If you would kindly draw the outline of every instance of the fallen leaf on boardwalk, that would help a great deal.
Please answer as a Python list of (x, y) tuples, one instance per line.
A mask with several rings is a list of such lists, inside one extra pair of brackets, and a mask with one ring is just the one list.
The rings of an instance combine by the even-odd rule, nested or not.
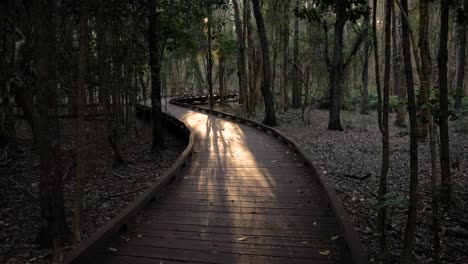
[(313, 225), (316, 226), (317, 226), (317, 222), (314, 222)]
[(238, 241), (245, 241), (249, 238), (247, 237), (241, 237), (236, 240)]
[(302, 241), (301, 244), (308, 244), (310, 242), (304, 241)]
[(325, 256), (330, 254), (330, 250), (320, 250), (319, 253), (320, 254)]
[(118, 249), (110, 247), (108, 250), (112, 252), (118, 252)]
[(333, 240), (337, 240), (339, 237), (339, 235), (335, 236), (334, 236), (329, 239)]
[(140, 234), (137, 235), (138, 238), (142, 238), (142, 235)]
[(278, 162), (275, 160), (270, 161), (273, 163), (274, 163)]

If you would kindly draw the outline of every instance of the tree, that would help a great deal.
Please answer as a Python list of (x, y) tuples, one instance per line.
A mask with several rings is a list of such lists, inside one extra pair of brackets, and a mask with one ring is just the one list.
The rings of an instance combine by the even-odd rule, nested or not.
[(408, 109), (410, 125), (410, 195), (405, 233), (404, 243), (401, 256), (401, 263), (411, 263), (411, 257), (414, 241), (414, 237), (416, 226), (416, 219), (418, 196), (417, 192), (418, 182), (418, 153), (417, 130), (416, 101), (414, 86), (413, 71), (411, 59), (409, 21), (404, 17), (408, 12), (408, 4), (407, 0), (401, 0), (402, 28), (402, 47), (407, 88), (408, 105)]
[(237, 38), (238, 43), (237, 64), (238, 71), (239, 93), (239, 102), (245, 104), (245, 107), (248, 108), (248, 104), (246, 100), (240, 100), (248, 97), (246, 96), (247, 92), (247, 77), (246, 54), (246, 44), (245, 39), (246, 33), (242, 24), (240, 7), (239, 0), (233, 0), (233, 4), (235, 23), (235, 27)]
[(55, 45), (56, 35), (55, 13), (56, 8), (56, 4), (55, 0), (40, 0), (35, 3), (35, 18), (36, 36), (37, 77), (38, 95), (37, 99), (38, 115), (37, 125), (38, 133), (38, 138), (37, 140), (41, 163), (39, 187), (40, 193), (40, 214), (41, 218), (40, 231), (38, 237), (39, 244), (43, 247), (53, 247), (56, 252), (59, 248), (68, 237), (69, 232), (67, 228), (64, 207), (64, 203), (60, 147), (60, 141), (58, 115), (58, 102), (56, 72), (56, 49)]
[(361, 112), (359, 113), (367, 115), (369, 114), (369, 109), (368, 86), (368, 80), (369, 57), (370, 53), (369, 55), (370, 50), (369, 45), (370, 40), (369, 39), (369, 17), (365, 17), (363, 25), (364, 43), (363, 51), (364, 55), (363, 61), (362, 80), (361, 103)]
[[(389, 165), (389, 105), (390, 71), (391, 67), (390, 63), (391, 57), (391, 31), (393, 0), (387, 0), (385, 8), (385, 30), (384, 41), (385, 39), (384, 48), (384, 73), (383, 96), (383, 107), (381, 131), (382, 133), (382, 158), (381, 173), (379, 181), (379, 191), (378, 193), (380, 202), (383, 202), (387, 194), (387, 180)], [(381, 246), (382, 252), (385, 256), (387, 253), (387, 249), (385, 233), (386, 223), (386, 208), (382, 206), (378, 211), (377, 219), (378, 223), (377, 225), (380, 230), (381, 240)]]
[[(295, 15), (294, 20), (294, 39), (293, 60), (293, 64), (292, 87), (293, 85), (292, 92), (293, 90), (292, 107), (295, 108), (300, 108), (302, 104), (302, 87), (299, 82), (300, 75), (299, 54), (299, 17)], [(300, 6), (300, 1), (296, 0), (295, 7), (296, 10), (299, 10)]]
[(456, 81), (455, 104), (455, 109), (460, 112), (462, 107), (462, 99), (464, 91), (465, 62), (466, 38), (467, 33), (468, 15), (468, 0), (463, 0), (463, 8), (458, 8), (456, 20), (457, 31), (458, 39), (458, 46), (456, 58)]
[(11, 137), (14, 135), (14, 123), (12, 102), (10, 97), (13, 92), (15, 61), (15, 39), (16, 17), (15, 13), (16, 11), (16, 0), (5, 0), (0, 3), (0, 102), (1, 100), (0, 109), (0, 138)]
[(254, 14), (257, 24), (258, 32), (262, 51), (263, 67), (263, 78), (261, 86), (261, 91), (264, 99), (265, 109), (265, 116), (263, 122), (263, 124), (270, 126), (276, 126), (277, 124), (275, 116), (273, 101), (273, 97), (270, 89), (271, 83), (271, 72), (269, 54), (269, 50), (267, 37), (266, 30), (263, 18), (259, 4), (259, 0), (252, 0)]
[[(325, 48), (324, 55), (328, 70), (329, 88), (329, 99), (330, 103), (329, 110), (329, 115), (328, 130), (335, 130), (342, 131), (343, 129), (341, 124), (340, 113), (342, 106), (341, 98), (343, 90), (343, 85), (346, 67), (351, 63), (353, 57), (357, 52), (364, 38), (364, 34), (360, 31), (348, 55), (344, 57), (344, 46), (343, 39), (345, 26), (348, 20), (354, 22), (361, 17), (369, 16), (369, 7), (366, 0), (326, 0), (324, 1), (316, 1), (317, 5), (309, 8), (304, 8), (299, 11), (299, 15), (308, 19), (321, 21), (323, 25), (325, 34), (325, 41), (324, 46)], [(333, 10), (334, 15), (334, 28), (333, 55), (331, 61), (328, 52), (328, 26), (326, 20), (323, 16), (327, 14), (329, 10)]]
[(162, 124), (161, 87), (161, 60), (162, 58), (160, 38), (161, 39), (160, 31), (158, 19), (158, 14), (156, 11), (156, 0), (148, 0), (149, 14), (148, 30), (149, 52), (150, 55), (149, 62), (151, 74), (151, 97), (152, 119), (153, 132), (152, 133), (152, 151), (158, 151), (165, 148)]
[(76, 129), (77, 141), (76, 139), (77, 153), (76, 163), (77, 161), (76, 177), (73, 218), (72, 225), (72, 231), (75, 241), (81, 241), (81, 219), (83, 208), (84, 191), (86, 182), (86, 174), (85, 170), (86, 164), (86, 152), (85, 148), (86, 140), (86, 132), (84, 116), (85, 112), (85, 99), (86, 83), (85, 78), (87, 71), (88, 39), (88, 0), (82, 0), (80, 3), (80, 40), (79, 61), (76, 99), (77, 110)]
[(452, 0), (441, 0), (440, 7), (440, 28), (439, 51), (438, 57), (439, 79), (439, 107), (440, 145), (440, 155), (441, 177), (442, 187), (445, 201), (448, 203), (450, 201), (451, 191), (451, 178), (450, 165), (449, 144), (448, 121), (448, 91), (447, 68), (448, 53), (447, 46), (449, 19), (449, 8)]

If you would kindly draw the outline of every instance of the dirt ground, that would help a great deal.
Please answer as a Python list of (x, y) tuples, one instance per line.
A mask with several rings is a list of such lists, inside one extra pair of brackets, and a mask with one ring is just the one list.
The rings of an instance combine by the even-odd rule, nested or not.
[[(185, 148), (183, 141), (166, 133), (167, 150), (156, 154), (149, 151), (151, 145), (150, 128), (137, 121), (137, 133), (128, 133), (122, 145), (122, 154), (126, 164), (116, 168), (112, 168), (112, 162), (106, 162), (104, 146), (107, 142), (102, 135), (102, 121), (86, 122), (87, 130), (87, 140), (86, 149), (88, 158), (86, 172), (88, 179), (88, 183), (85, 190), (84, 217), (83, 222), (83, 238), (87, 238), (101, 226), (121, 211), (129, 202), (133, 200), (169, 169)], [(29, 128), (23, 121), (19, 121), (17, 126), (18, 146), (15, 156), (9, 158), (7, 165), (0, 168), (0, 263), (51, 263), (52, 253), (48, 250), (40, 250), (35, 243), (39, 224), (38, 181), (39, 157), (34, 147)], [(61, 122), (61, 140), (64, 177), (64, 188), (67, 218), (70, 226), (75, 178), (75, 158), (76, 154), (74, 142), (75, 136), (74, 120), (64, 118)], [(62, 249), (62, 253), (68, 252), (72, 246), (67, 246)]]
[[(351, 217), (368, 251), (372, 262), (377, 263), (385, 263), (380, 254), (380, 249), (375, 229), (377, 194), (381, 162), (381, 135), (378, 129), (376, 112), (369, 115), (361, 115), (357, 112), (342, 112), (342, 122), (345, 132), (327, 131), (328, 112), (323, 110), (311, 110), (310, 115), (310, 124), (302, 123), (302, 111), (298, 109), (276, 114), (279, 124), (277, 128), (297, 143), (313, 162), (329, 179)], [(449, 209), (440, 213), (442, 227), (440, 231), (444, 263), (468, 263), (468, 185), (468, 120), (450, 121), (450, 151), (453, 168), (453, 201)], [(390, 166), (388, 181), (388, 189), (394, 197), (388, 211), (389, 220), (388, 233), (391, 257), (386, 259), (390, 263), (395, 262), (400, 254), (406, 222), (406, 217), (409, 188), (409, 128), (400, 128), (390, 125)], [(430, 160), (429, 143), (427, 139), (419, 141), (419, 196), (417, 230), (413, 263), (432, 263), (431, 207), (430, 182)], [(238, 104), (232, 104), (221, 110), (239, 115), (243, 115)], [(252, 119), (262, 121), (261, 109), (257, 109), (258, 115)], [(390, 124), (394, 122), (395, 115), (391, 114)]]

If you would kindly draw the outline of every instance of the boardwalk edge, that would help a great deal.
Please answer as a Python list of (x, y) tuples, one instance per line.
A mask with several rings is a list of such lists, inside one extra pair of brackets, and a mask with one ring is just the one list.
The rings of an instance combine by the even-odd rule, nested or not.
[[(188, 143), (185, 149), (173, 165), (157, 182), (152, 185), (141, 195), (133, 201), (128, 204), (121, 212), (101, 227), (90, 237), (80, 242), (77, 246), (64, 256), (64, 257), (59, 263), (61, 264), (84, 263), (89, 261), (93, 252), (108, 241), (112, 237), (117, 234), (129, 224), (139, 212), (170, 184), (172, 180), (192, 155), (194, 143), (194, 135), (184, 123), (170, 114), (163, 113), (165, 120), (188, 137)], [(142, 117), (149, 117), (145, 113), (151, 110), (149, 106), (137, 105), (137, 113)]]
[[(354, 224), (339, 198), (326, 177), (320, 172), (300, 149), (295, 142), (283, 135), (282, 133), (275, 129), (255, 121), (224, 112), (186, 103), (183, 98), (174, 98), (170, 100), (171, 104), (210, 114), (224, 118), (234, 122), (245, 124), (256, 128), (265, 133), (270, 134), (287, 144), (302, 160), (311, 174), (317, 178), (318, 183), (322, 188), (327, 197), (328, 203), (337, 218), (339, 224), (340, 234), (343, 239), (344, 245), (351, 257), (354, 263), (359, 264), (367, 264), (371, 263), (366, 250), (355, 228)], [(193, 97), (190, 97), (192, 101), (197, 99)]]

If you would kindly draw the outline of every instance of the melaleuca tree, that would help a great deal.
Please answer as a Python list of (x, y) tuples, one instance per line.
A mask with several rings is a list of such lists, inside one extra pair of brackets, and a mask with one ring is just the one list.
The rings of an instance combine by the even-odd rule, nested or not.
[[(347, 55), (344, 54), (345, 47), (343, 42), (345, 26), (348, 22), (355, 24), (360, 18), (369, 16), (369, 6), (367, 0), (313, 0), (312, 3), (296, 11), (297, 15), (302, 18), (319, 21), (322, 23), (325, 35), (324, 51), (324, 55), (328, 70), (329, 80), (329, 91), (330, 101), (328, 130), (343, 130), (340, 119), (341, 99), (341, 95), (343, 91), (343, 80), (346, 68), (350, 63), (352, 58), (357, 52), (364, 38), (364, 34), (359, 32), (357, 37), (353, 45)], [(329, 56), (328, 37), (328, 27), (329, 23), (333, 23), (334, 30), (333, 51), (333, 55), (331, 60)]]

